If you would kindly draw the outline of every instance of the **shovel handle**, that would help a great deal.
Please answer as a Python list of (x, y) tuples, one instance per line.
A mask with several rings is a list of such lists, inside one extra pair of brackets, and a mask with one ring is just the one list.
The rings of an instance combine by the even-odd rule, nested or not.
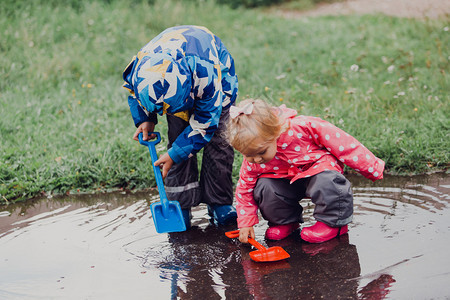
[(147, 146), (154, 145), (158, 144), (161, 140), (161, 136), (159, 132), (149, 132), (149, 134), (154, 134), (156, 135), (156, 139), (154, 140), (144, 141), (143, 138), (143, 134), (141, 133), (139, 133), (138, 138), (141, 145)]
[(249, 243), (255, 247), (259, 250), (265, 250), (268, 248), (266, 248), (258, 242), (257, 241), (250, 237), (248, 237), (248, 239)]
[(161, 171), (159, 167), (153, 165), (153, 164), (158, 158), (155, 146), (157, 144), (161, 141), (161, 137), (159, 132), (151, 132), (157, 136), (156, 140), (144, 141), (143, 138), (143, 134), (139, 132), (138, 138), (141, 145), (147, 146), (149, 150), (153, 169), (161, 201), (162, 206), (164, 211), (169, 211), (168, 199), (166, 194), (162, 177)]
[[(268, 248), (266, 248), (258, 242), (252, 238), (250, 237), (248, 237), (248, 242), (259, 250), (265, 250)], [(226, 236), (230, 238), (238, 238), (239, 236), (239, 230), (233, 230), (235, 231), (230, 231), (225, 233)]]

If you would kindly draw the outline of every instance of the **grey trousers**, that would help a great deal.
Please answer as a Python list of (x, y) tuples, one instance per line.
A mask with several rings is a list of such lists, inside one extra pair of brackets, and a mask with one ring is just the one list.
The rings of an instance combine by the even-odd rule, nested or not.
[[(232, 167), (234, 158), (234, 151), (224, 138), (223, 135), (229, 116), (229, 107), (222, 111), (218, 128), (210, 141), (205, 145), (201, 162), (200, 180), (199, 181), (198, 162), (196, 155), (187, 160), (174, 165), (169, 171), (165, 181), (166, 193), (169, 200), (174, 200), (179, 201), (182, 209), (188, 209), (201, 203), (205, 203), (211, 205), (231, 205), (233, 201)], [(180, 118), (169, 115), (167, 115), (168, 127), (169, 149), (175, 140), (189, 124), (189, 123)]]
[(259, 207), (262, 215), (269, 223), (269, 225), (278, 225), (287, 224), (295, 222), (303, 222), (302, 215), (303, 208), (298, 201), (308, 196), (315, 205), (313, 216), (318, 221), (320, 221), (332, 227), (341, 227), (351, 222), (353, 215), (353, 194), (351, 188), (351, 184), (341, 173), (334, 171), (325, 171), (308, 178), (300, 179), (291, 184), (289, 179), (259, 178), (254, 191), (254, 198)]

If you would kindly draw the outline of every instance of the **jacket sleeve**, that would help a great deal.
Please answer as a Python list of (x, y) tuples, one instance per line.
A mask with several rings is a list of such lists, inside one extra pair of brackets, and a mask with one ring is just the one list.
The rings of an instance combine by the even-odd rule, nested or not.
[(317, 145), (325, 147), (329, 152), (345, 164), (358, 172), (370, 180), (375, 181), (383, 178), (383, 173), (385, 164), (384, 161), (378, 158), (362, 144), (358, 140), (339, 128), (326, 121), (319, 118), (311, 118), (307, 125), (314, 141)]
[(236, 198), (237, 206), (236, 204), (238, 219), (237, 217), (238, 227), (240, 228), (253, 226), (259, 223), (258, 214), (258, 207), (254, 199), (253, 193), (258, 177), (258, 173), (254, 169), (255, 167), (251, 165), (245, 160), (244, 160), (241, 167), (239, 181), (236, 188)]
[(234, 59), (223, 44), (220, 39), (216, 37), (216, 42), (218, 43), (219, 53), (219, 58), (222, 67), (221, 71), (222, 79), (221, 84), (222, 82), (222, 89), (225, 96), (223, 106), (225, 107), (235, 102), (238, 92), (238, 79), (235, 70)]
[(217, 66), (210, 63), (203, 63), (196, 68), (202, 71), (197, 70), (197, 77), (195, 80), (192, 93), (196, 95), (194, 102), (193, 113), (189, 120), (189, 124), (173, 143), (172, 147), (168, 152), (173, 161), (177, 163), (187, 159), (202, 149), (211, 139), (218, 127), (222, 110), (222, 102), (223, 94), (221, 90), (220, 77), (220, 68), (218, 71)]
[(140, 106), (138, 102), (135, 97), (130, 95), (129, 97), (128, 95), (128, 103), (133, 120), (136, 127), (137, 127), (142, 123), (148, 121), (152, 122), (157, 125), (157, 115), (154, 113), (150, 113), (148, 116)]

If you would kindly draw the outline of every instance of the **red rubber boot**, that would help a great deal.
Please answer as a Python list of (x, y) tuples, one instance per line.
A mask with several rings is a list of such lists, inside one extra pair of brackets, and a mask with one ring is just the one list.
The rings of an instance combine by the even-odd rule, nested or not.
[(312, 243), (321, 243), (327, 241), (336, 237), (348, 233), (348, 227), (347, 225), (340, 227), (331, 227), (324, 223), (319, 221), (317, 221), (313, 226), (307, 227), (302, 229), (301, 234), (301, 238), (305, 241)]
[(285, 238), (291, 234), (294, 231), (299, 228), (299, 223), (291, 223), (289, 224), (281, 225), (277, 225), (271, 226), (266, 230), (265, 237), (270, 240), (281, 240)]

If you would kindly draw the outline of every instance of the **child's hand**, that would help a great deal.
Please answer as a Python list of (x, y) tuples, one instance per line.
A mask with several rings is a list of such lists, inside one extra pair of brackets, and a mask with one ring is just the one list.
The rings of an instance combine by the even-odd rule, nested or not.
[(239, 229), (239, 238), (240, 242), (244, 243), (248, 243), (248, 237), (255, 239), (255, 235), (253, 226), (251, 227), (244, 227)]
[(166, 177), (168, 172), (172, 166), (174, 162), (173, 161), (170, 157), (168, 153), (166, 153), (162, 155), (161, 156), (155, 163), (154, 161), (154, 166), (161, 167), (161, 170), (163, 179)]
[(140, 124), (140, 125), (136, 130), (133, 136), (133, 139), (137, 141), (139, 141), (138, 137), (139, 133), (143, 132), (143, 140), (145, 141), (156, 138), (156, 136), (155, 134), (151, 134), (149, 137), (148, 134), (149, 132), (153, 132), (154, 130), (155, 124), (152, 122), (144, 122)]

